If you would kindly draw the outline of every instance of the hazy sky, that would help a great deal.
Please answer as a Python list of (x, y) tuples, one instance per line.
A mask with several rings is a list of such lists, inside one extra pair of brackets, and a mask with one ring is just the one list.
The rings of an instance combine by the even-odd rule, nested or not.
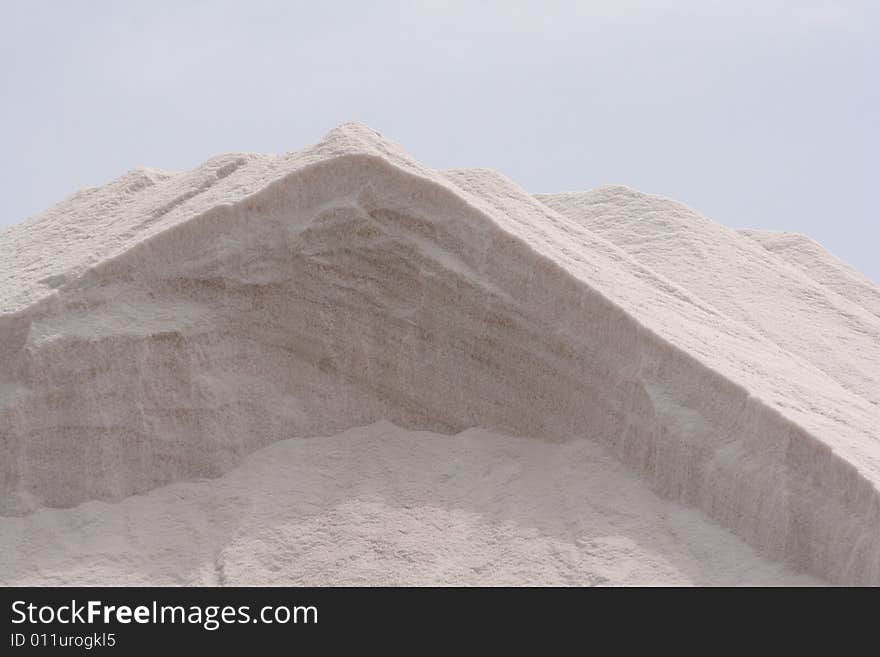
[(412, 156), (436, 168), (481, 166), (500, 169), (533, 193), (589, 188), (614, 182), (680, 199), (711, 218), (731, 226), (793, 230), (809, 234), (880, 282), (880, 218), (877, 214), (880, 134), (880, 1), (687, 0), (544, 2), (193, 2), (0, 1), (0, 119), (2, 226), (47, 208), (81, 187), (101, 184), (138, 165), (185, 170), (218, 153), (230, 151), (282, 152), (313, 143), (336, 124), (361, 120), (402, 144)]

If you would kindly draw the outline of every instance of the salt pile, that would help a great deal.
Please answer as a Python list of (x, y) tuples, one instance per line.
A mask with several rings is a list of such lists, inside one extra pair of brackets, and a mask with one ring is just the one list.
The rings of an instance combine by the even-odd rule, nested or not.
[(0, 514), (0, 547), (8, 557), (0, 572), (5, 584), (74, 583), (508, 583), (880, 584), (880, 323), (878, 287), (804, 238), (727, 230), (677, 203), (619, 187), (534, 197), (498, 173), (480, 170), (432, 171), (365, 126), (348, 124), (307, 150), (280, 156), (236, 154), (215, 158), (187, 174), (138, 169), (104, 187), (81, 192), (43, 214), (0, 232)]

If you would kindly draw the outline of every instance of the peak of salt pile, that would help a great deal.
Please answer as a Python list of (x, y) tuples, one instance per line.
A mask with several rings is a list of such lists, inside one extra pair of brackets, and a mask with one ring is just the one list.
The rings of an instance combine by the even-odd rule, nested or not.
[[(534, 444), (542, 454), (582, 439), (603, 447), (656, 493), (731, 531), (762, 555), (834, 583), (880, 584), (880, 445), (877, 438), (878, 318), (868, 304), (872, 287), (824, 259), (820, 266), (719, 226), (679, 204), (617, 186), (581, 193), (533, 197), (498, 172), (465, 170), (436, 172), (412, 160), (401, 148), (365, 126), (347, 123), (307, 150), (276, 156), (237, 154), (216, 158), (188, 173), (134, 172), (102, 188), (87, 190), (0, 235), (0, 429), (7, 456), (0, 465), (0, 512), (17, 518), (0, 519), (0, 545), (22, 546), (10, 537), (33, 518), (75, 523), (85, 509), (49, 510), (96, 500), (119, 500), (174, 482), (226, 475), (277, 441), (338, 433), (382, 420), (410, 430), (454, 433), (476, 426)], [(426, 455), (401, 448), (374, 477), (400, 476)], [(491, 483), (497, 497), (523, 490), (525, 473)], [(567, 518), (579, 514), (575, 503), (557, 510)], [(340, 473), (341, 490), (361, 489)], [(428, 489), (415, 496), (422, 505), (432, 504)], [(508, 468), (492, 454), (478, 457)]]

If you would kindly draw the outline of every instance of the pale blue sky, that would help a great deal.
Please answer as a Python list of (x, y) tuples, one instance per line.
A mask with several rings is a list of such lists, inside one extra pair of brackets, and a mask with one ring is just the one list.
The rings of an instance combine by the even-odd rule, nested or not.
[(679, 199), (729, 226), (794, 230), (809, 234), (880, 282), (880, 225), (877, 210), (880, 97), (880, 3), (864, 1), (702, 0), (563, 2), (160, 2), (0, 0), (0, 119), (2, 227), (49, 207), (81, 187), (100, 184), (138, 165), (185, 170), (218, 153), (230, 151), (282, 152), (314, 142), (336, 124), (361, 120), (399, 142), (415, 157), (436, 168), (482, 166), (501, 170), (532, 192), (589, 189), (603, 183), (618, 183)]

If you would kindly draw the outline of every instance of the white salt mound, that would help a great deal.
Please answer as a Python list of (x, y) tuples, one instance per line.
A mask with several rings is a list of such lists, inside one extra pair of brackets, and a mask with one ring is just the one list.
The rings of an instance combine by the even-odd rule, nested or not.
[(431, 171), (367, 127), (349, 123), (305, 151), (280, 156), (228, 155), (183, 174), (139, 169), (104, 187), (79, 193), (45, 213), (0, 232), (0, 441), (0, 548), (12, 556), (0, 569), (3, 583), (527, 583), (880, 584), (880, 319), (876, 286), (824, 252), (725, 229), (674, 202), (613, 186), (584, 193), (532, 196), (495, 171)]

